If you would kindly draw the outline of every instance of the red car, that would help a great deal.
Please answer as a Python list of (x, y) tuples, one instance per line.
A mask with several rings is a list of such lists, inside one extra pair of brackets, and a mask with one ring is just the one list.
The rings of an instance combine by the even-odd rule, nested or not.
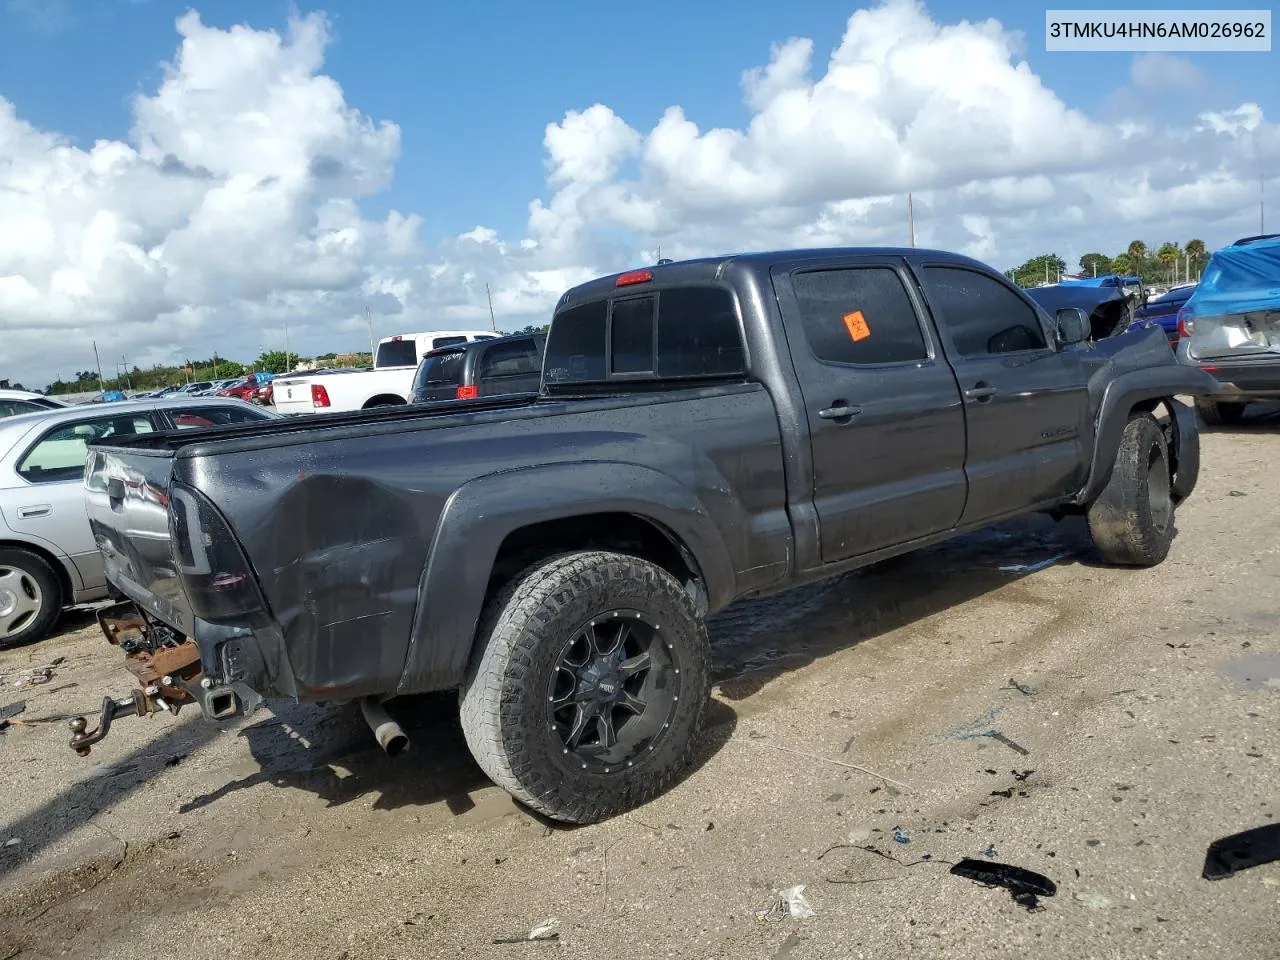
[(218, 396), (235, 398), (244, 401), (263, 404), (269, 402), (269, 395), (267, 400), (262, 399), (263, 390), (270, 392), (270, 384), (260, 384), (255, 376), (249, 376), (232, 386), (217, 393)]

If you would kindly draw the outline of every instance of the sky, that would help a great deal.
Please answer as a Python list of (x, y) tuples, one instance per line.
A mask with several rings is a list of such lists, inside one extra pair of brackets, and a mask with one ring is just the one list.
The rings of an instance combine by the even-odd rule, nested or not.
[(144, 367), (214, 354), (245, 360), (285, 344), (301, 354), (368, 349), (368, 310), (376, 336), (439, 328), (489, 328), (489, 295), (501, 330), (546, 321), (561, 291), (592, 276), (665, 258), (795, 246), (905, 244), (908, 192), (912, 192), (917, 245), (962, 251), (1004, 270), (1047, 251), (1075, 264), (1082, 253), (1200, 238), (1212, 248), (1258, 231), (1260, 187), (1273, 199), (1269, 230), (1280, 226), (1280, 52), (1239, 54), (1046, 53), (1044, 7), (1006, 0), (766, 3), (605, 5), (569, 0), (544, 8), (502, 0), (465, 5), (395, 0), (205, 0), (0, 0), (0, 377), (37, 386), (91, 367), (96, 339), (108, 376), (117, 358)]

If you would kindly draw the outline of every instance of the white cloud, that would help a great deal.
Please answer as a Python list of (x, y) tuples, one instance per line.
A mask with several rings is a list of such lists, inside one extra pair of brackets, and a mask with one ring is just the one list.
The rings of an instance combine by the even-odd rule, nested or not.
[(363, 115), (322, 68), (329, 24), (317, 13), (293, 20), (283, 35), (242, 26), (218, 31), (189, 12), (176, 22), (181, 44), (155, 92), (136, 97), (130, 139), (80, 145), (24, 122), (15, 105), (0, 97), (0, 329), (6, 377), (36, 383), (89, 366), (91, 337), (110, 355), (155, 362), (213, 353), (245, 357), (282, 344), (285, 325), (295, 350), (350, 349), (366, 338), (365, 305), (399, 329), (488, 324), (487, 284), (497, 313), (513, 325), (544, 317), (564, 288), (596, 274), (662, 255), (676, 257), (774, 246), (905, 243), (907, 190), (913, 192), (917, 243), (967, 251), (1003, 268), (1050, 249), (1073, 260), (1085, 251), (1197, 236), (1218, 244), (1255, 230), (1258, 169), (1277, 169), (1280, 129), (1255, 103), (1210, 103), (1170, 120), (1139, 108), (1142, 99), (1203, 82), (1197, 67), (1174, 56), (1135, 57), (1124, 115), (1108, 120), (1069, 107), (1022, 59), (1023, 38), (994, 21), (939, 23), (915, 0), (887, 0), (852, 14), (839, 44), (822, 63), (811, 40), (793, 37), (773, 45), (766, 65), (742, 71), (737, 80), (751, 118), (742, 128), (705, 128), (675, 104), (649, 130), (639, 130), (601, 102), (570, 112), (544, 130), (547, 194), (529, 202), (526, 235), (506, 238), (485, 224), (431, 248), (420, 238), (426, 212), (393, 211), (379, 222), (363, 215), (359, 202), (390, 185), (401, 147), (398, 127)]

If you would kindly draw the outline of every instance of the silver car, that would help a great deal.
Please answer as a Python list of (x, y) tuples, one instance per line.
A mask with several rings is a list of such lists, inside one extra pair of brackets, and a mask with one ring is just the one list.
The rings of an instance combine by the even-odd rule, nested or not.
[(108, 595), (102, 560), (91, 533), (85, 510), (83, 474), (88, 442), (103, 437), (159, 431), (183, 430), (277, 418), (276, 414), (236, 399), (177, 397), (150, 401), (129, 401), (53, 409), (0, 419), (0, 647), (40, 639), (52, 628), (64, 606), (98, 600)]

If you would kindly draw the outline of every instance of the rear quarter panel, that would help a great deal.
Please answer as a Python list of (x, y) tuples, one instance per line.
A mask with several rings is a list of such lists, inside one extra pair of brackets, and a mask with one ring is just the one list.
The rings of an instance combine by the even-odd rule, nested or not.
[(724, 605), (742, 591), (782, 579), (791, 555), (777, 417), (765, 388), (755, 384), (644, 398), (568, 401), (555, 410), (492, 411), (380, 425), (367, 435), (326, 442), (319, 432), (306, 441), (223, 456), (202, 456), (192, 447), (175, 462), (178, 476), (212, 496), (246, 550), (283, 637), (300, 696), (313, 700), (450, 688), (461, 681), (484, 600), (489, 570), (505, 535), (530, 522), (573, 514), (623, 511), (645, 515), (669, 528), (699, 554), (714, 605)]

